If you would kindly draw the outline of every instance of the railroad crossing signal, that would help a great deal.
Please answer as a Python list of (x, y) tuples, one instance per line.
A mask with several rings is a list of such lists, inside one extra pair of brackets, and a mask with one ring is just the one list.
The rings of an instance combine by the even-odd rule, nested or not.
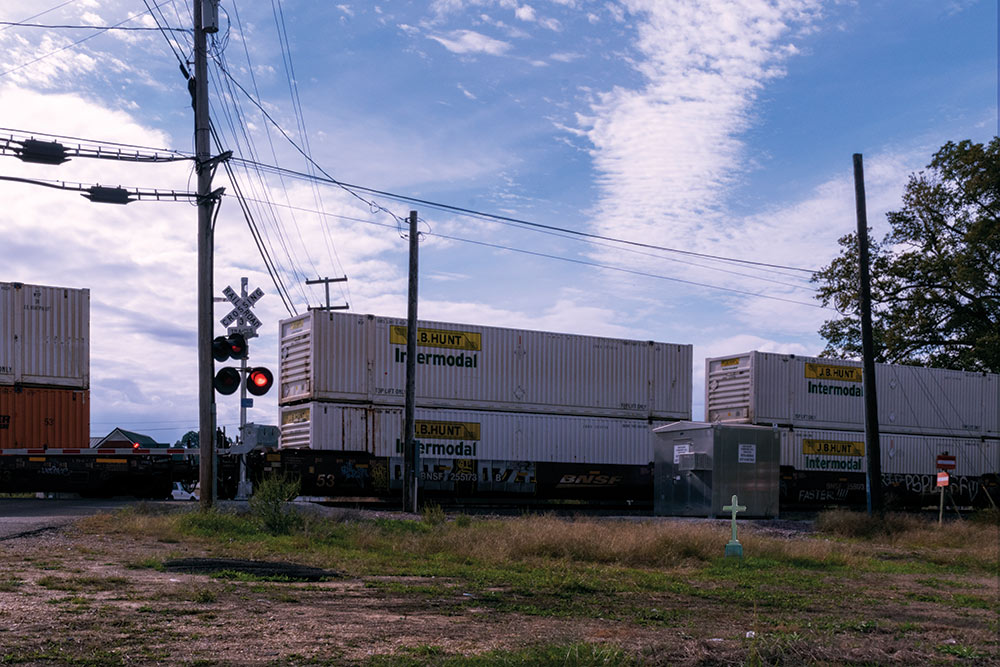
[[(264, 296), (264, 292), (258, 288), (248, 295), (244, 297), (239, 296), (231, 286), (227, 286), (223, 291), (224, 295), (235, 308), (219, 321), (228, 328), (228, 333), (242, 333), (246, 338), (256, 337), (256, 331), (263, 323), (253, 314), (251, 310), (255, 303)], [(230, 326), (235, 322), (237, 326)]]
[(234, 393), (245, 380), (246, 391), (255, 396), (262, 396), (273, 386), (273, 376), (270, 370), (264, 367), (247, 368), (245, 361), (248, 356), (247, 339), (257, 336), (256, 330), (263, 324), (250, 310), (264, 295), (263, 289), (258, 288), (246, 295), (246, 278), (242, 282), (242, 289), (244, 296), (239, 296), (230, 285), (223, 290), (224, 297), (233, 305), (233, 310), (219, 321), (228, 328), (228, 335), (215, 337), (212, 344), (213, 357), (216, 361), (223, 362), (229, 359), (242, 361), (240, 368), (228, 367), (222, 368), (215, 376), (214, 387), (220, 394), (227, 395)]

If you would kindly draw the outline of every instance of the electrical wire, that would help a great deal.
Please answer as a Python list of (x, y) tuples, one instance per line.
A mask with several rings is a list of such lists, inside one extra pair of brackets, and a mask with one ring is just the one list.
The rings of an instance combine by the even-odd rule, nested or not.
[[(61, 8), (78, 0), (66, 0), (59, 5), (35, 14), (23, 20), (25, 22), (29, 21)], [(20, 25), (17, 23), (12, 23), (3, 28), (0, 28), (0, 32), (6, 30), (15, 25)]]
[(165, 30), (190, 33), (194, 31), (189, 29), (179, 28), (170, 28), (144, 27), (136, 26), (128, 27), (117, 25), (70, 25), (66, 24), (60, 25), (40, 24), (17, 22), (0, 21), (0, 25), (11, 27), (15, 26), (20, 27), (55, 29), (100, 29), (106, 31), (150, 31)]
[[(479, 218), (487, 219), (502, 223), (528, 227), (556, 232), (567, 235), (606, 241), (630, 246), (703, 258), (722, 262), (742, 264), (812, 274), (817, 270), (799, 267), (748, 260), (686, 250), (585, 232), (482, 211), (455, 206), (340, 181), (323, 172), (326, 178), (318, 180), (349, 190), (356, 190), (384, 196), (398, 201), (427, 206), (436, 209)], [(290, 172), (284, 171), (289, 174), (303, 179), (318, 178), (302, 172)], [(272, 165), (260, 165), (266, 170), (281, 169)]]
[[(754, 292), (656, 274), (618, 266), (535, 251), (433, 232), (420, 232), (423, 234), (449, 240), (523, 254), (588, 266), (667, 281), (677, 282), (694, 286), (789, 303), (825, 310), (831, 309), (819, 304)], [(364, 219), (327, 213), (328, 216), (359, 222), (385, 228), (395, 229), (397, 226)]]
[(105, 146), (113, 146), (123, 148), (129, 148), (156, 152), (171, 153), (184, 158), (193, 158), (195, 154), (168, 148), (160, 148), (141, 145), (76, 137), (74, 136), (52, 134), (50, 133), (0, 127), (0, 132), (21, 134), (36, 137), (46, 137), (53, 140), (60, 140), (80, 142)]
[[(99, 28), (96, 32), (68, 45), (45, 54), (0, 73), (0, 77), (2, 77), (22, 69), (58, 53), (77, 46), (91, 39), (132, 20), (148, 13), (149, 12), (140, 12), (129, 17), (111, 26)], [(172, 0), (162, 0), (156, 7)]]

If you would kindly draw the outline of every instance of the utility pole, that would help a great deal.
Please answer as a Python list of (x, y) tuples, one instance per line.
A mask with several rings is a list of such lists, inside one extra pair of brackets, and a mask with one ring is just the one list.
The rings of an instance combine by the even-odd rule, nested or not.
[(860, 309), (862, 333), (863, 363), (863, 388), (865, 400), (865, 437), (868, 460), (866, 475), (867, 501), (868, 515), (883, 512), (882, 499), (879, 421), (877, 407), (869, 264), (868, 234), (862, 154), (853, 154), (853, 160), (856, 198)]
[(213, 292), (213, 235), (212, 222), (213, 202), (211, 185), (213, 169), (210, 159), (210, 126), (207, 72), (207, 34), (203, 13), (204, 5), (217, 0), (193, 0), (194, 34), (194, 105), (198, 208), (198, 232), (197, 255), (198, 284), (197, 289), (199, 433), (200, 455), (200, 503), (203, 510), (209, 510), (215, 502), (215, 405), (213, 379), (214, 365), (211, 348), (214, 309)]
[(410, 211), (409, 220), (409, 262), (408, 307), (406, 355), (406, 366), (404, 422), (404, 511), (416, 512), (418, 503), (417, 490), (419, 457), (414, 436), (415, 424), (415, 382), (417, 327), (418, 255), (417, 211)]

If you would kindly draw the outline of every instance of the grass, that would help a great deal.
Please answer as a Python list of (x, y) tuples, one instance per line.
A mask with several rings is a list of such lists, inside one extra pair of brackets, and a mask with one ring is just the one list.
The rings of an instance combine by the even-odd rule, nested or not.
[[(838, 641), (878, 641), (923, 647), (923, 661), (986, 655), (991, 648), (962, 638), (958, 645), (938, 644), (925, 620), (971, 614), (985, 625), (999, 610), (981, 582), (996, 580), (998, 555), (997, 532), (983, 521), (953, 521), (940, 528), (934, 522), (898, 514), (875, 520), (859, 513), (831, 512), (820, 516), (817, 532), (789, 538), (758, 532), (749, 521), (739, 533), (746, 557), (739, 560), (722, 557), (730, 528), (717, 522), (669, 521), (625, 521), (529, 516), (508, 519), (449, 517), (439, 507), (427, 506), (419, 520), (363, 519), (347, 511), (327, 520), (302, 512), (290, 524), (269, 524), (257, 514), (189, 511), (167, 514), (135, 509), (88, 518), (79, 524), (82, 530), (149, 538), (217, 556), (288, 561), (337, 570), (360, 580), (372, 594), (452, 617), (487, 611), (491, 619), (513, 614), (541, 619), (577, 619), (701, 637), (708, 627), (727, 626), (720, 640), (739, 643), (746, 664), (836, 662), (840, 654), (825, 647)], [(370, 665), (477, 664), (638, 664), (659, 659), (601, 644), (571, 642), (457, 656), (432, 642), (367, 659)], [(312, 595), (326, 595), (325, 588), (303, 586), (237, 572), (219, 572), (202, 585), (176, 591), (170, 600), (205, 604), (260, 595), (277, 602), (307, 604)], [(124, 584), (49, 575), (37, 583), (58, 590), (83, 591)], [(128, 567), (162, 569), (162, 557), (133, 561)], [(871, 609), (893, 608), (892, 617), (872, 617)], [(153, 615), (155, 603), (142, 606), (142, 614)], [(282, 508), (267, 514), (281, 517)]]
[(505, 666), (574, 667), (606, 666), (611, 667), (643, 664), (637, 656), (630, 655), (616, 647), (602, 644), (574, 643), (544, 645), (511, 651), (490, 651), (475, 655), (457, 655), (449, 654), (439, 646), (429, 645), (418, 645), (394, 654), (374, 656), (362, 663), (368, 667), (416, 667), (426, 665), (453, 667)]

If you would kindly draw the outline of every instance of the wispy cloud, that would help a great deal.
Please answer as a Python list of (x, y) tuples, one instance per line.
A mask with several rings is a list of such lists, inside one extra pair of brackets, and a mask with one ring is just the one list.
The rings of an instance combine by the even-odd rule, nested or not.
[(458, 30), (450, 32), (447, 36), (435, 35), (428, 35), (429, 38), (439, 43), (451, 52), (458, 54), (470, 54), (481, 53), (499, 56), (507, 52), (511, 47), (510, 43), (487, 36), (471, 30)]
[(580, 116), (580, 125), (587, 129), (602, 194), (596, 221), (598, 228), (658, 239), (691, 235), (722, 213), (725, 188), (744, 164), (743, 145), (740, 136), (750, 125), (752, 104), (764, 83), (779, 74), (775, 67), (787, 53), (785, 40), (795, 24), (808, 21), (819, 3), (815, 0), (802, 0), (776, 3), (688, 0), (666, 3), (649, 0), (632, 0), (626, 5), (638, 24), (636, 69), (643, 77), (643, 86), (634, 88), (617, 87), (598, 96), (590, 116)]

